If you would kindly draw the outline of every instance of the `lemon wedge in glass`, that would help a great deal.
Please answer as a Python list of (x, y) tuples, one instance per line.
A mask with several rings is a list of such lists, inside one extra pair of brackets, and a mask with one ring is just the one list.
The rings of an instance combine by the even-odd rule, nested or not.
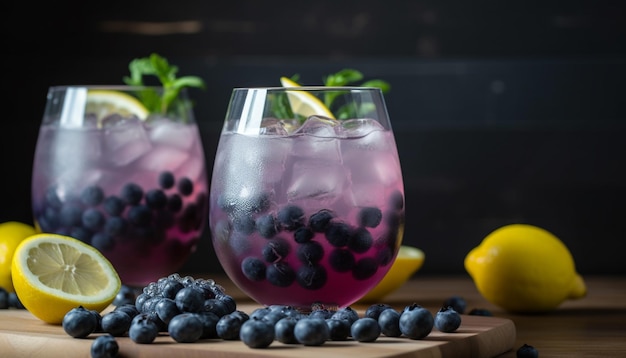
[(95, 248), (71, 237), (54, 234), (43, 233), (30, 236), (19, 244), (13, 256), (11, 273), (15, 292), (26, 309), (36, 317), (49, 324), (61, 324), (66, 313), (72, 309), (79, 306), (100, 312), (106, 308), (114, 299), (121, 287), (120, 278), (110, 262)]
[[(321, 116), (332, 119), (336, 119), (332, 113), (319, 99), (307, 92), (294, 90), (286, 92), (293, 112), (306, 118), (314, 115), (317, 116)], [(280, 79), (282, 87), (300, 87), (300, 85), (294, 81), (286, 77), (281, 77)]]
[(386, 296), (400, 287), (416, 272), (422, 267), (425, 259), (425, 254), (421, 249), (410, 246), (402, 245), (399, 249), (397, 256), (390, 269), (381, 281), (363, 297), (358, 301), (364, 303), (374, 303), (378, 302)]

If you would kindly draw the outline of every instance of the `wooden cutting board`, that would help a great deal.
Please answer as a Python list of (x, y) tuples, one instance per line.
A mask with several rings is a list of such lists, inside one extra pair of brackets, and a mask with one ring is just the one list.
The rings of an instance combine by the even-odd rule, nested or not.
[[(241, 358), (260, 357), (280, 357), (317, 358), (321, 355), (333, 357), (386, 358), (395, 357), (430, 358), (443, 357), (493, 357), (511, 350), (515, 344), (516, 330), (514, 323), (510, 320), (502, 318), (462, 315), (462, 324), (455, 333), (443, 333), (434, 329), (424, 340), (413, 340), (403, 337), (394, 338), (382, 336), (375, 342), (363, 343), (352, 341), (330, 341), (319, 347), (306, 347), (302, 345), (288, 345), (275, 341), (266, 349), (251, 349), (240, 341), (206, 340), (193, 343), (177, 343), (164, 332), (151, 344), (138, 344), (125, 337), (117, 337), (120, 357), (149, 357), (153, 358), (166, 357), (188, 358), (197, 357)], [(54, 357), (90, 357), (90, 347), (93, 341), (99, 334), (93, 334), (84, 339), (76, 339), (67, 335), (61, 326), (48, 325), (33, 316), (26, 310), (9, 309), (0, 311), (0, 358), (35, 357), (39, 358)], [(238, 305), (238, 309), (249, 313), (260, 306), (252, 304)]]

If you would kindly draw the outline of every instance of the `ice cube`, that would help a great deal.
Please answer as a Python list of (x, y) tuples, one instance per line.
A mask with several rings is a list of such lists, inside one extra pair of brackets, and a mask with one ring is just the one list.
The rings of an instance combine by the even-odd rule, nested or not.
[(181, 149), (164, 146), (154, 146), (149, 152), (145, 152), (137, 161), (135, 165), (142, 169), (159, 172), (167, 170), (171, 170), (178, 167), (190, 157), (190, 153)]
[(289, 200), (314, 199), (320, 200), (329, 204), (334, 201), (341, 195), (347, 180), (347, 173), (343, 166), (339, 163), (335, 163), (323, 160), (298, 160), (293, 165), (292, 174), (288, 185), (287, 194)]
[(320, 116), (309, 116), (306, 120), (293, 134), (304, 134), (317, 137), (326, 138), (333, 138), (337, 137), (336, 128), (341, 127), (341, 122), (337, 120), (332, 119)]
[(178, 148), (184, 150), (189, 150), (194, 143), (194, 139), (199, 136), (196, 127), (193, 125), (175, 122), (165, 119), (160, 119), (150, 124), (149, 129), (149, 135), (150, 139), (155, 145), (158, 144), (166, 145)]
[(124, 123), (105, 130), (104, 137), (104, 149), (107, 159), (113, 164), (117, 166), (125, 165), (135, 160), (152, 149), (152, 145), (143, 125), (140, 121), (125, 121)]
[(264, 118), (261, 123), (261, 127), (259, 133), (259, 134), (264, 135), (274, 135), (285, 136), (289, 134), (288, 127), (287, 129), (286, 123), (281, 120), (274, 118)]
[(56, 137), (51, 137), (50, 147), (47, 149), (51, 155), (50, 159), (57, 165), (66, 170), (80, 169), (88, 163), (99, 160), (102, 154), (101, 138), (96, 130), (70, 129), (62, 129), (57, 132)]

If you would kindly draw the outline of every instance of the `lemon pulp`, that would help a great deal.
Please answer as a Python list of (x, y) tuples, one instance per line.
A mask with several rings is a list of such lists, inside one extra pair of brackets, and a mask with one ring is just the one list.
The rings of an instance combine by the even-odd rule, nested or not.
[(143, 104), (136, 98), (126, 93), (112, 90), (89, 90), (87, 94), (87, 100), (85, 112), (95, 114), (99, 123), (102, 119), (111, 114), (117, 113), (124, 117), (130, 117), (134, 116), (144, 121), (148, 116), (149, 112)]
[[(293, 112), (306, 118), (314, 115), (317, 116), (321, 116), (332, 119), (336, 119), (332, 113), (319, 99), (307, 92), (294, 90), (288, 90), (287, 95)], [(281, 77), (280, 80), (283, 87), (300, 87), (299, 84), (286, 77)]]

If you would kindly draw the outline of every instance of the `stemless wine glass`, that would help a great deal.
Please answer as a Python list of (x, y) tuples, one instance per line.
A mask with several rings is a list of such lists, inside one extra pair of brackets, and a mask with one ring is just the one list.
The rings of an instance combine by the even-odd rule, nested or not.
[(182, 90), (176, 100), (160, 113), (150, 113), (143, 104), (158, 101), (164, 93), (161, 87), (98, 86), (50, 87), (35, 152), (32, 181), (32, 203), (35, 222), (41, 231), (72, 236), (97, 248), (111, 261), (125, 285), (142, 287), (179, 269), (196, 247), (205, 223), (208, 209), (207, 181), (203, 148), (186, 89)]
[(401, 243), (404, 225), (404, 190), (401, 168), (394, 137), (382, 92), (376, 88), (342, 87), (322, 87), (287, 88), (239, 88), (233, 90), (215, 158), (211, 183), (209, 212), (213, 246), (225, 271), (235, 284), (254, 300), (265, 305), (282, 304), (308, 311), (315, 307), (334, 309), (349, 306), (363, 296), (381, 280), (391, 266)]

